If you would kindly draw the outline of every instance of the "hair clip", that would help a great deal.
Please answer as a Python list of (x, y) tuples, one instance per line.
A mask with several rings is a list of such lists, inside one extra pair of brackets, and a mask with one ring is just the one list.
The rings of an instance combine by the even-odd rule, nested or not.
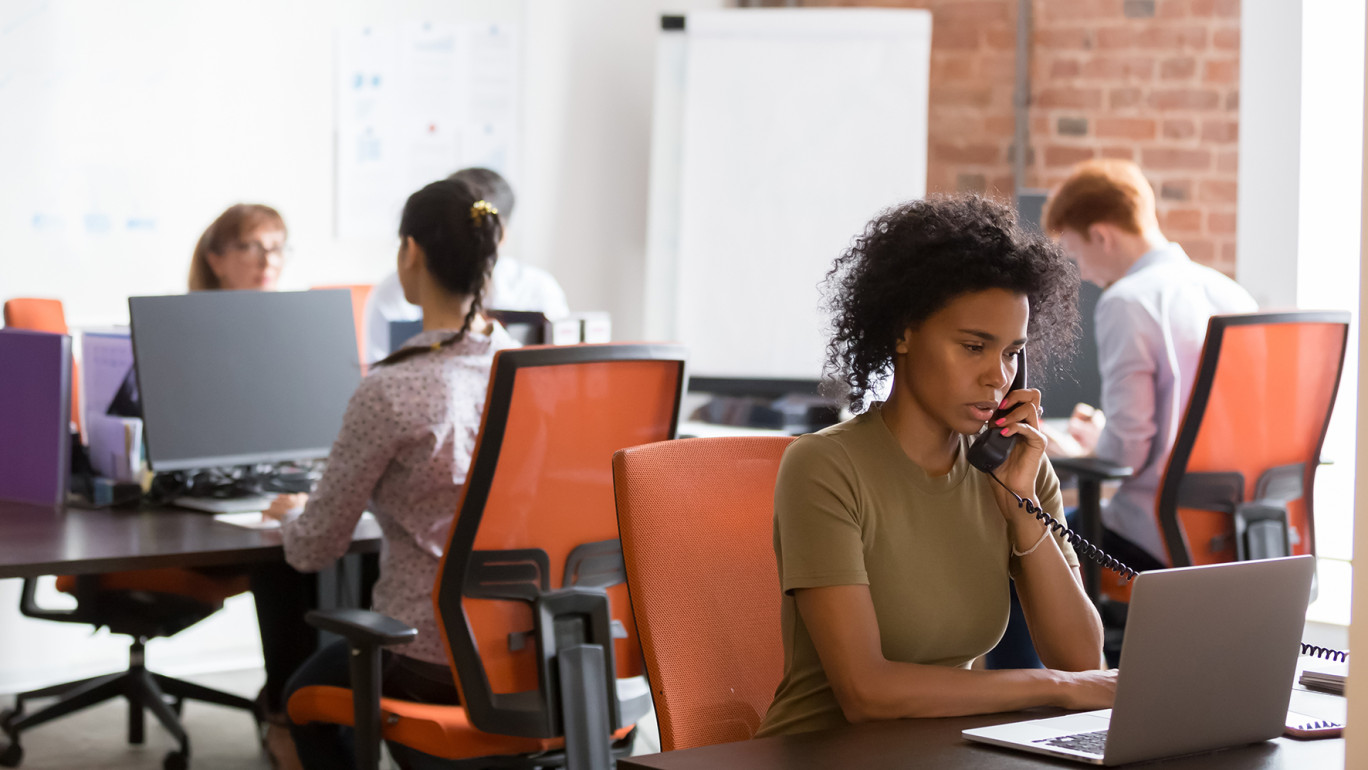
[(485, 215), (498, 215), (498, 210), (486, 200), (481, 199), (477, 201), (471, 206), (470, 213), (471, 219), (477, 227), (482, 226)]

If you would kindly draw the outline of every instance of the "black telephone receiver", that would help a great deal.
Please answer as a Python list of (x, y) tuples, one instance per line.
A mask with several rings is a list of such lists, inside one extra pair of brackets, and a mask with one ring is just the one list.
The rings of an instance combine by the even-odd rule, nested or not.
[[(1017, 435), (1003, 436), (996, 424), (998, 419), (1002, 418), (1016, 406), (996, 409), (988, 420), (987, 428), (974, 438), (967, 453), (967, 460), (974, 467), (986, 473), (990, 473), (1002, 464), (1006, 459), (1017, 439)], [(1027, 367), (1024, 348), (1017, 353), (1017, 369), (1015, 377), (1009, 388), (1008, 393), (1027, 387)]]
[[(1019, 507), (1023, 507), (1036, 518), (1046, 524), (1054, 533), (1063, 537), (1081, 558), (1087, 558), (1110, 570), (1117, 572), (1128, 580), (1133, 579), (1138, 573), (1117, 559), (1107, 554), (1027, 499), (1023, 498), (997, 478), (993, 471), (1006, 460), (1018, 437), (1014, 435), (1003, 436), (996, 422), (1019, 405), (994, 410), (985, 429), (975, 436), (967, 452), (967, 460), (974, 467), (987, 474), (1017, 500)], [(1016, 375), (1009, 389), (1009, 393), (1026, 387), (1027, 368), (1024, 348), (1017, 353), (1018, 363)]]

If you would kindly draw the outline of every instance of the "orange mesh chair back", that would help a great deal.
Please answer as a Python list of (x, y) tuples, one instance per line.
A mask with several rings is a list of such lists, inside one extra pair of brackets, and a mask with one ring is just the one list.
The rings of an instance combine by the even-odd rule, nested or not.
[(358, 358), (364, 375), (367, 368), (365, 357), (366, 340), (365, 335), (365, 307), (369, 296), (373, 288), (372, 284), (339, 284), (337, 285), (322, 285), (310, 287), (314, 290), (344, 289), (350, 291), (358, 352)]
[[(418, 704), (381, 698), (377, 718), (383, 738), (448, 760), (564, 750), (565, 757), (536, 757), (538, 767), (591, 756), (590, 767), (608, 766), (611, 741), (625, 738), (650, 704), (625, 581), (613, 496), (612, 456), (620, 448), (673, 438), (684, 381), (683, 349), (676, 346), (611, 344), (512, 349), (496, 354), (482, 422), (462, 496), (433, 591), (436, 613), (461, 697), (461, 706)], [(293, 720), (354, 723), (352, 693), (339, 688), (309, 687), (292, 695), (288, 709)], [(369, 741), (359, 730), (358, 751)]]
[[(65, 317), (63, 304), (60, 300), (36, 298), (15, 298), (5, 301), (3, 308), (3, 317), (5, 326), (20, 329), (61, 334), (70, 334)], [(79, 408), (79, 368), (73, 359), (72, 368), (71, 411), (71, 419), (79, 430), (82, 424)]]
[(1156, 513), (1174, 567), (1295, 554), (1315, 554), (1312, 483), (1340, 379), (1348, 331), (1349, 313), (1306, 311), (1215, 316), (1211, 319), (1193, 391), (1161, 484)]
[(752, 738), (771, 701), (783, 671), (783, 651), (780, 628), (780, 587), (773, 547), (773, 494), (780, 458), (792, 439), (785, 437), (740, 437), (678, 440), (621, 450), (613, 459), (619, 523), (632, 602), (654, 697), (664, 751)]

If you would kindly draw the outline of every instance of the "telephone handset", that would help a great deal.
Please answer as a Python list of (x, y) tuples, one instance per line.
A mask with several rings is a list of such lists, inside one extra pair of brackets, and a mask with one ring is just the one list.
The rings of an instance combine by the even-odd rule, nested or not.
[[(1138, 573), (1117, 559), (1107, 554), (1027, 499), (1022, 497), (1003, 483), (993, 472), (998, 467), (1006, 460), (1018, 437), (1014, 435), (1003, 436), (996, 422), (1013, 409), (1014, 405), (1007, 408), (999, 408), (993, 412), (984, 430), (974, 437), (967, 452), (967, 460), (974, 467), (987, 474), (1017, 500), (1019, 507), (1023, 507), (1036, 518), (1046, 524), (1055, 534), (1063, 537), (1081, 558), (1088, 558), (1105, 568), (1116, 572), (1128, 580), (1133, 579)], [(1024, 348), (1017, 353), (1018, 364), (1016, 375), (1010, 387), (1009, 392), (1025, 388), (1027, 367)]]

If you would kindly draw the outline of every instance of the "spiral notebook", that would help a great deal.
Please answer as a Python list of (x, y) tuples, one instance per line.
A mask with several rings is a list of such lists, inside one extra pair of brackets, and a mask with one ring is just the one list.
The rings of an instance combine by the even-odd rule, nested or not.
[(1133, 589), (1113, 708), (966, 730), (962, 734), (970, 740), (1101, 765), (1113, 765), (1182, 755), (1273, 739), (1284, 732), (1314, 566), (1311, 555), (1152, 571), (1139, 574)]

